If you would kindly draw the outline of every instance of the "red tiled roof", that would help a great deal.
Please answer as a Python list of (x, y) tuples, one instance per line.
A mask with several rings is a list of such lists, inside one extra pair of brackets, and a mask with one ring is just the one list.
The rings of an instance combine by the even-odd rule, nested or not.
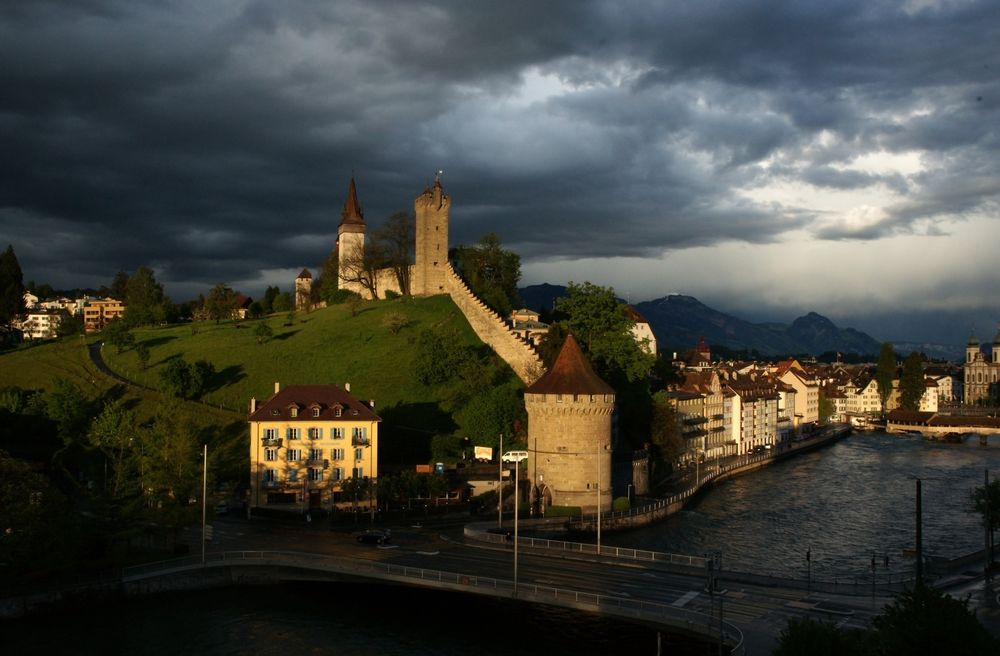
[(568, 335), (555, 362), (546, 374), (525, 390), (526, 393), (541, 394), (615, 394), (614, 389), (596, 374), (572, 335)]
[[(266, 401), (259, 405), (256, 411), (250, 415), (249, 421), (326, 421), (333, 420), (356, 421), (380, 421), (380, 417), (367, 405), (336, 385), (291, 385), (282, 389)], [(319, 417), (313, 417), (310, 408), (313, 404), (318, 404), (320, 408)], [(294, 406), (299, 409), (297, 417), (291, 417), (289, 409)], [(340, 417), (336, 416), (336, 406), (341, 406), (342, 412)]]

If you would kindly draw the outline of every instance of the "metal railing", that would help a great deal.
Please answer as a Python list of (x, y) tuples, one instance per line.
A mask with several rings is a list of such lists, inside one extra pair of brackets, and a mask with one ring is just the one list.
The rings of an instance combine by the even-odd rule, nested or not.
[[(627, 618), (635, 618), (695, 632), (714, 640), (719, 638), (721, 627), (723, 640), (732, 648), (731, 654), (745, 654), (742, 631), (730, 622), (722, 622), (715, 616), (658, 602), (535, 584), (515, 584), (510, 580), (393, 564), (380, 561), (345, 558), (310, 553), (275, 551), (232, 551), (207, 554), (205, 566), (258, 565), (285, 566), (386, 579), (442, 585), (484, 594), (509, 597), (532, 602), (571, 607), (590, 607), (604, 613)], [(200, 557), (191, 556), (124, 568), (121, 577), (125, 582), (201, 568)]]

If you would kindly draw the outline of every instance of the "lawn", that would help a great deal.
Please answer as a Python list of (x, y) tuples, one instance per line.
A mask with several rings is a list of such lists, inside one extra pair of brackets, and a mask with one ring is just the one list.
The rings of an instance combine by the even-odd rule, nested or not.
[[(415, 379), (413, 343), (421, 330), (432, 329), (455, 335), (456, 344), (481, 344), (457, 307), (447, 295), (427, 298), (403, 298), (364, 303), (354, 316), (347, 305), (338, 305), (308, 313), (300, 312), (290, 321), (288, 315), (272, 315), (264, 319), (239, 322), (206, 322), (133, 331), (137, 343), (143, 343), (151, 350), (147, 368), (143, 371), (134, 350), (118, 351), (108, 344), (102, 350), (109, 367), (125, 378), (158, 390), (160, 373), (169, 359), (180, 356), (189, 362), (208, 360), (219, 374), (202, 400), (220, 407), (245, 413), (251, 396), (263, 401), (273, 393), (275, 381), (285, 386), (295, 384), (350, 384), (352, 394), (365, 400), (376, 400), (377, 407), (437, 400)], [(398, 334), (392, 334), (382, 321), (392, 313), (404, 314), (409, 322)], [(274, 336), (260, 344), (253, 333), (258, 322), (268, 322)]]

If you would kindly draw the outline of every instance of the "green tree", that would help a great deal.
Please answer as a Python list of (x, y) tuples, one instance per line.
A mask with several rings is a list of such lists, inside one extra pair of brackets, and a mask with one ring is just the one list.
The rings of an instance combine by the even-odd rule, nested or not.
[(918, 584), (913, 589), (904, 591), (872, 621), (877, 654), (881, 656), (908, 656), (916, 654), (947, 654), (951, 656), (977, 656), (1000, 653), (1000, 644), (977, 619), (973, 610), (969, 608), (968, 599), (960, 601), (932, 587)]
[(831, 416), (836, 413), (836, 407), (834, 402), (828, 398), (824, 390), (820, 389), (819, 393), (818, 410), (820, 424), (826, 424)]
[(384, 315), (382, 322), (383, 326), (389, 330), (391, 334), (396, 335), (409, 324), (409, 320), (405, 313), (398, 312), (391, 312)]
[(667, 473), (684, 451), (684, 441), (681, 431), (676, 410), (673, 403), (665, 392), (657, 392), (652, 399), (652, 418), (650, 424), (651, 458), (654, 465), (654, 471), (660, 474)]
[(67, 506), (66, 500), (44, 475), (37, 472), (35, 468), (0, 451), (0, 561), (9, 567), (4, 568), (6, 578), (13, 571), (30, 567), (37, 570), (47, 565), (49, 560), (59, 560), (62, 550), (56, 547), (67, 537), (67, 524), (63, 511)]
[(895, 352), (891, 343), (883, 343), (880, 348), (875, 375), (875, 379), (878, 385), (878, 392), (881, 404), (883, 417), (885, 415), (887, 402), (892, 390), (892, 383), (895, 377), (897, 364)]
[(292, 310), (294, 306), (291, 296), (287, 291), (279, 294), (273, 299), (272, 306), (272, 313), (278, 313), (287, 312)]
[(251, 318), (256, 319), (260, 319), (264, 314), (264, 309), (260, 301), (253, 301), (248, 308), (248, 314)]
[(772, 651), (772, 656), (834, 656), (849, 655), (856, 656), (875, 655), (869, 634), (864, 629), (840, 629), (833, 623), (804, 618), (805, 619), (790, 619), (786, 627), (781, 631), (776, 649)]
[(12, 245), (8, 245), (7, 249), (0, 255), (0, 325), (10, 325), (14, 318), (25, 312), (23, 275)]
[(273, 330), (267, 322), (263, 321), (258, 323), (254, 330), (254, 335), (258, 344), (262, 344), (270, 339), (273, 335)]
[(991, 554), (993, 553), (995, 531), (1000, 527), (1000, 479), (995, 477), (989, 483), (974, 488), (970, 496), (970, 507), (972, 511), (980, 515), (981, 521), (984, 527), (990, 530), (990, 546)]
[(124, 320), (129, 327), (159, 323), (165, 320), (164, 311), (164, 303), (165, 297), (162, 285), (156, 281), (153, 271), (147, 267), (141, 265), (128, 280), (126, 296), (126, 306)]
[(341, 497), (351, 501), (353, 509), (357, 511), (360, 502), (366, 502), (370, 483), (369, 477), (349, 477), (340, 482)]
[(224, 283), (220, 282), (211, 289), (205, 301), (204, 309), (208, 318), (214, 320), (217, 324), (223, 319), (229, 319), (233, 318), (236, 307), (238, 294)]
[(160, 372), (160, 377), (161, 387), (165, 393), (177, 398), (187, 398), (191, 385), (191, 370), (188, 364), (180, 357), (176, 357), (169, 360)]
[(102, 337), (109, 343), (116, 348), (116, 352), (120, 354), (135, 343), (134, 335), (130, 332), (129, 327), (125, 321), (116, 318), (108, 322), (102, 332)]
[(525, 425), (525, 412), (523, 400), (514, 389), (506, 385), (487, 388), (472, 397), (457, 414), (460, 423), (467, 428), (468, 435), (476, 445), (498, 447), (499, 443), (499, 435), (504, 434), (508, 441), (517, 434), (515, 429)]
[(150, 357), (150, 350), (146, 343), (143, 342), (136, 344), (135, 349), (136, 356), (141, 370), (146, 370)]
[(129, 277), (125, 271), (117, 271), (108, 290), (108, 295), (113, 298), (123, 302), (125, 302), (127, 298)]
[(470, 247), (458, 246), (453, 252), (458, 269), (468, 284), (471, 291), (487, 305), (502, 316), (509, 316), (515, 305), (521, 304), (517, 286), (521, 278), (520, 258), (517, 254), (502, 248), (500, 241), (495, 233), (489, 233), (481, 238), (477, 245)]
[(57, 425), (58, 432), (64, 444), (68, 445), (76, 442), (86, 434), (91, 415), (91, 403), (81, 390), (74, 383), (67, 379), (56, 377), (53, 382), (51, 389), (44, 394), (44, 414)]
[(915, 411), (919, 409), (920, 402), (926, 389), (926, 385), (924, 379), (922, 358), (918, 352), (911, 352), (904, 361), (899, 385), (900, 401), (900, 407), (905, 410)]
[[(200, 515), (202, 464), (202, 429), (181, 403), (169, 403), (160, 407), (149, 428), (139, 432), (142, 458), (142, 483), (147, 495), (146, 499), (155, 514), (170, 524), (181, 525), (194, 522)], [(209, 466), (210, 475), (215, 469)]]
[(127, 496), (134, 496), (139, 491), (136, 470), (136, 460), (133, 455), (134, 449), (139, 446), (136, 442), (138, 425), (134, 411), (127, 408), (120, 403), (113, 403), (106, 406), (90, 426), (88, 437), (90, 445), (102, 452), (109, 466), (109, 476), (105, 483), (106, 492), (111, 499), (119, 500)]
[(84, 331), (84, 323), (82, 315), (71, 315), (73, 316), (64, 317), (57, 328), (58, 337), (67, 337), (83, 333)]
[(280, 293), (278, 286), (268, 286), (265, 291), (264, 297), (261, 301), (262, 309), (263, 307), (264, 314), (270, 314), (276, 311), (273, 307), (273, 303)]
[(196, 399), (200, 398), (203, 394), (211, 389), (216, 373), (214, 365), (206, 360), (198, 360), (191, 365), (190, 370), (190, 387), (188, 391), (188, 398)]
[(613, 288), (602, 287), (586, 282), (581, 285), (570, 282), (567, 289), (567, 295), (556, 301), (556, 309), (568, 315), (565, 321), (567, 330), (574, 334), (600, 375), (613, 386), (617, 380), (625, 379), (630, 382), (644, 380), (651, 370), (656, 358), (639, 346), (631, 332), (635, 324), (625, 310), (625, 306), (616, 299)]

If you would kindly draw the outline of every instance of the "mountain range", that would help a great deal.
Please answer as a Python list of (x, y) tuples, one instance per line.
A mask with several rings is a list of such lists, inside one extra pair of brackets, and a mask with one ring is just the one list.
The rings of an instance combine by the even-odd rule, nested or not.
[[(827, 352), (878, 354), (880, 342), (863, 332), (850, 328), (839, 328), (829, 319), (815, 312), (811, 312), (794, 320), (791, 324), (775, 323), (753, 323), (711, 308), (691, 296), (673, 294), (657, 299), (634, 304), (637, 311), (647, 319), (656, 337), (660, 351), (672, 350), (681, 351), (694, 347), (702, 337), (712, 346), (721, 346), (734, 350), (755, 350), (762, 355), (805, 354), (818, 355)], [(540, 312), (552, 308), (555, 300), (566, 294), (566, 286), (546, 284), (527, 286), (519, 290), (526, 307)]]

